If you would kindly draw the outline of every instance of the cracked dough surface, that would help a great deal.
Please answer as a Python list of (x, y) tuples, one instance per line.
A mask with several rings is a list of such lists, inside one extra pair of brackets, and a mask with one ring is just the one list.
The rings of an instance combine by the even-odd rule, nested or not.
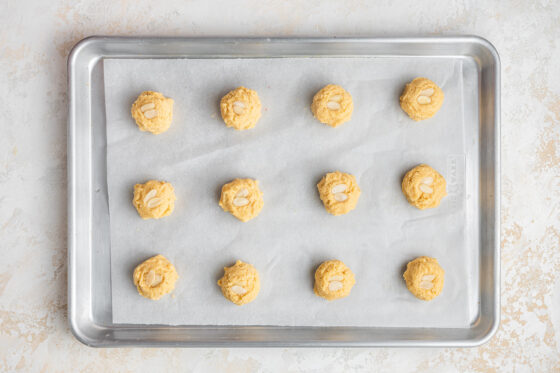
[(336, 127), (350, 120), (353, 112), (353, 101), (351, 96), (345, 89), (340, 86), (332, 84), (329, 84), (317, 92), (313, 98), (311, 109), (314, 115), (319, 121), (332, 127)]
[(227, 127), (231, 127), (237, 130), (244, 130), (254, 128), (261, 116), (261, 103), (256, 91), (243, 87), (239, 87), (229, 92), (221, 99), (220, 106), (221, 115)]
[(217, 283), (220, 287), (225, 298), (237, 305), (241, 305), (246, 304), (254, 300), (258, 294), (260, 289), (260, 282), (258, 272), (251, 264), (237, 260), (233, 266), (229, 267), (224, 267), (224, 275)]
[(348, 213), (356, 207), (361, 191), (353, 175), (336, 171), (325, 175), (317, 185), (320, 198), (322, 201), (327, 212), (333, 215), (340, 215)]
[(316, 270), (315, 275), (314, 293), (324, 299), (331, 300), (342, 298), (349, 295), (355, 283), (355, 277), (352, 271), (342, 262), (338, 260), (330, 260), (322, 263)]
[(407, 84), (400, 98), (400, 103), (401, 107), (409, 116), (412, 120), (419, 121), (433, 117), (442, 106), (444, 99), (444, 94), (440, 87), (438, 86), (432, 81), (426, 78), (419, 77)]
[(424, 256), (415, 259), (407, 264), (407, 268), (403, 275), (408, 289), (413, 295), (419, 299), (428, 301), (433, 299), (439, 295), (443, 289), (445, 272), (441, 267), (436, 259)]
[(134, 187), (134, 192), (133, 203), (139, 214), (142, 219), (158, 219), (170, 215), (173, 211), (176, 198), (173, 186), (169, 183), (163, 181), (151, 180), (143, 184), (136, 184)]
[(146, 91), (141, 93), (131, 107), (131, 114), (135, 121), (141, 131), (147, 131), (157, 135), (168, 130), (171, 124), (173, 116), (173, 99), (167, 98), (160, 93), (151, 91)]
[(138, 265), (133, 272), (133, 281), (138, 290), (139, 294), (149, 299), (156, 300), (169, 293), (173, 290), (178, 277), (176, 270), (172, 263), (167, 260), (163, 255), (157, 255), (150, 258)]
[(422, 164), (415, 167), (406, 173), (402, 181), (402, 190), (409, 203), (419, 209), (435, 208), (439, 205), (443, 197), (447, 196), (446, 187), (446, 182), (442, 175), (428, 165)]
[(219, 203), (219, 205), (224, 211), (229, 212), (238, 219), (244, 222), (246, 222), (258, 216), (264, 205), (263, 194), (259, 188), (257, 180), (249, 179), (236, 179), (231, 182), (226, 184), (222, 187), (221, 196)]

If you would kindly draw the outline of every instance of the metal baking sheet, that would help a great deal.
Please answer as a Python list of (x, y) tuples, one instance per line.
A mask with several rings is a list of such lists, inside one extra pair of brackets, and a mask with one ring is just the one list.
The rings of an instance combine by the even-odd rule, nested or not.
[[(496, 329), (499, 318), (499, 255), (498, 248), (499, 220), (499, 62), (497, 53), (489, 43), (477, 37), (390, 39), (197, 39), (171, 38), (115, 38), (93, 37), (80, 42), (69, 57), (70, 118), (69, 123), (69, 310), (73, 333), (84, 343), (97, 346), (139, 345), (200, 346), (208, 345), (249, 346), (464, 346), (480, 344), (488, 339)], [(479, 298), (472, 322), (464, 327), (445, 328), (437, 327), (389, 327), (390, 323), (374, 327), (308, 326), (177, 326), (114, 324), (111, 301), (110, 250), (106, 145), (106, 128), (103, 65), (103, 59), (128, 58), (141, 59), (164, 58), (272, 58), (307, 59), (313, 58), (367, 57), (405, 57), (421, 61), (440, 57), (453, 60), (464, 60), (476, 67), (478, 86), (478, 122), (467, 128), (473, 140), (467, 158), (466, 177), (476, 186), (470, 196), (475, 200), (472, 221), (474, 225), (470, 242), (473, 257), (477, 259), (478, 289), (471, 289)]]

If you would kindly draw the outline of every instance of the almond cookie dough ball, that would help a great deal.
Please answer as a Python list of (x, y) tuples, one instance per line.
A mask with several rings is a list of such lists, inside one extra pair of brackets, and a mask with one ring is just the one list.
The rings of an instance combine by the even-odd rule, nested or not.
[(259, 188), (257, 180), (249, 179), (236, 179), (233, 181), (222, 186), (221, 197), (219, 203), (219, 205), (224, 211), (229, 212), (238, 219), (244, 222), (246, 222), (256, 217), (264, 207), (263, 194)]
[(170, 215), (174, 208), (174, 203), (176, 199), (173, 186), (169, 183), (161, 181), (151, 180), (143, 184), (136, 184), (134, 187), (134, 192), (133, 203), (139, 214), (142, 219), (158, 219)]
[(227, 127), (232, 127), (238, 130), (244, 130), (253, 128), (261, 117), (261, 103), (256, 91), (243, 87), (239, 87), (227, 93), (221, 100), (220, 105), (221, 115)]
[(146, 91), (141, 93), (132, 106), (131, 113), (141, 131), (147, 131), (157, 135), (168, 130), (171, 124), (173, 115), (173, 99), (167, 98), (160, 93), (150, 91)]
[(427, 301), (431, 300), (439, 295), (443, 289), (445, 272), (440, 266), (435, 258), (423, 256), (415, 259), (407, 264), (407, 268), (403, 275), (408, 289), (413, 295), (419, 299)]
[(332, 127), (336, 127), (350, 120), (353, 112), (353, 101), (350, 94), (340, 86), (332, 84), (329, 84), (316, 93), (312, 102), (311, 109), (314, 115), (319, 121)]
[(242, 305), (250, 302), (254, 300), (258, 294), (260, 289), (260, 282), (257, 270), (250, 264), (237, 260), (234, 266), (228, 267), (224, 267), (224, 275), (217, 283), (221, 288), (222, 293), (225, 298), (237, 305)]
[(355, 278), (353, 272), (342, 262), (338, 260), (330, 260), (322, 263), (316, 270), (315, 275), (314, 293), (319, 296), (329, 300), (339, 299), (349, 295), (355, 283)]
[(418, 121), (430, 118), (435, 115), (442, 105), (444, 100), (444, 92), (434, 82), (426, 78), (422, 78), (420, 77), (407, 84), (400, 98), (400, 103), (401, 107), (413, 120)]
[(335, 216), (345, 214), (354, 209), (357, 203), (361, 193), (361, 191), (354, 176), (349, 174), (336, 171), (325, 175), (317, 185), (320, 197), (327, 212)]
[(133, 280), (140, 295), (153, 300), (156, 300), (169, 293), (173, 290), (178, 277), (175, 267), (162, 255), (157, 255), (148, 259), (136, 267), (133, 274)]
[(422, 164), (415, 167), (406, 173), (402, 182), (402, 190), (409, 203), (419, 209), (435, 208), (439, 205), (443, 197), (447, 196), (446, 189), (446, 182), (442, 175), (428, 165)]

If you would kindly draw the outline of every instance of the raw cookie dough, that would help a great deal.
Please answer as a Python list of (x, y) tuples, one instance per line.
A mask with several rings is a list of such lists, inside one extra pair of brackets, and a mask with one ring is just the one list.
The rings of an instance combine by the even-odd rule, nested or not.
[(422, 164), (408, 171), (404, 177), (402, 183), (402, 190), (409, 203), (421, 210), (436, 207), (440, 204), (441, 199), (447, 195), (446, 190), (446, 182), (442, 175), (428, 165)]
[(332, 84), (329, 84), (316, 93), (312, 102), (311, 109), (314, 115), (319, 121), (332, 127), (336, 127), (350, 120), (353, 112), (353, 101), (350, 94), (340, 86)]
[(260, 282), (257, 270), (250, 264), (237, 260), (234, 266), (228, 267), (224, 267), (224, 275), (217, 283), (221, 288), (222, 293), (225, 298), (237, 305), (242, 305), (250, 302), (254, 300), (258, 294), (260, 289)]
[(263, 195), (258, 186), (258, 181), (251, 179), (236, 179), (233, 181), (222, 186), (221, 197), (219, 203), (219, 205), (224, 211), (229, 212), (241, 221), (246, 222), (256, 217), (260, 212), (264, 206)]
[(430, 118), (435, 115), (442, 105), (444, 100), (444, 94), (440, 87), (439, 87), (429, 79), (420, 77), (407, 84), (400, 98), (400, 103), (401, 107), (413, 120), (418, 121)]
[(330, 260), (322, 263), (317, 269), (315, 273), (315, 277), (314, 292), (315, 294), (328, 300), (333, 300), (348, 296), (355, 283), (355, 278), (353, 272), (342, 262), (338, 260)]
[(139, 214), (142, 219), (148, 219), (152, 218), (157, 219), (170, 215), (174, 208), (174, 203), (176, 198), (173, 186), (169, 183), (155, 180), (151, 180), (143, 184), (136, 184), (134, 187), (134, 192), (133, 203)]
[(227, 93), (221, 100), (220, 105), (221, 115), (227, 127), (232, 127), (238, 130), (244, 130), (253, 128), (261, 117), (261, 103), (256, 91), (243, 87), (239, 87)]
[(320, 197), (327, 211), (334, 216), (348, 213), (355, 208), (361, 193), (361, 191), (354, 176), (349, 174), (336, 171), (337, 172), (327, 173), (317, 185)]
[(153, 300), (157, 300), (174, 289), (175, 283), (178, 279), (178, 275), (174, 266), (162, 255), (157, 255), (139, 264), (135, 269), (133, 275), (133, 280), (140, 295)]
[(173, 115), (173, 99), (167, 98), (160, 93), (150, 91), (146, 91), (141, 93), (131, 107), (131, 113), (141, 131), (147, 131), (157, 135), (168, 130), (171, 124)]
[(435, 258), (423, 256), (415, 259), (407, 264), (407, 268), (403, 275), (407, 287), (412, 294), (419, 299), (428, 301), (431, 300), (440, 294), (443, 288), (444, 282), (444, 270), (440, 266)]

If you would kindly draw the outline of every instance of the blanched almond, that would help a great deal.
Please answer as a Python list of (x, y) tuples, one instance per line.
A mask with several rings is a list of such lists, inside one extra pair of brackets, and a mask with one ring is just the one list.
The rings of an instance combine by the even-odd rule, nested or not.
[(328, 101), (326, 105), (327, 108), (331, 110), (338, 110), (342, 107), (341, 106), (338, 102), (334, 101)]
[(156, 196), (157, 192), (155, 189), (151, 189), (145, 196), (143, 200), (144, 203), (146, 203), (151, 199)]
[(160, 205), (162, 202), (161, 198), (158, 198), (157, 197), (150, 199), (147, 203), (147, 207), (150, 208), (154, 208)]
[(143, 112), (150, 110), (155, 108), (155, 104), (153, 103), (148, 103), (140, 107), (140, 111)]
[(420, 190), (425, 193), (429, 194), (433, 193), (433, 189), (427, 185), (425, 184), (420, 184), (419, 187)]
[(150, 287), (154, 287), (158, 285), (162, 282), (162, 277), (158, 274), (156, 274), (154, 270), (150, 270), (146, 275), (146, 281)]
[(236, 197), (247, 197), (249, 195), (249, 191), (247, 189), (243, 188), (241, 189), (237, 192)]
[(345, 184), (337, 184), (339, 185), (335, 185), (331, 190), (331, 194), (332, 192), (334, 194), (343, 192), (347, 190), (347, 185)]
[(149, 119), (155, 118), (158, 114), (158, 111), (156, 110), (151, 110), (144, 112), (144, 116)]
[(337, 193), (335, 194), (334, 195), (334, 199), (339, 202), (343, 202), (347, 200), (348, 198), (348, 196), (344, 193)]
[(236, 294), (241, 295), (245, 295), (243, 294), (247, 293), (247, 290), (241, 286), (237, 285), (234, 285), (230, 287), (231, 291), (235, 293)]
[(428, 185), (431, 185), (433, 182), (433, 178), (431, 177), (426, 177), (422, 179), (421, 183)]
[(428, 290), (432, 289), (434, 285), (433, 284), (431, 281), (421, 281), (419, 285), (419, 287), (423, 289)]
[(329, 282), (328, 290), (330, 291), (337, 291), (343, 288), (343, 283), (339, 281), (333, 281)]
[(420, 92), (420, 96), (427, 96), (429, 97), (433, 95), (434, 94), (434, 90), (433, 88), (430, 88), (423, 90)]
[(234, 113), (239, 114), (237, 115), (242, 115), (245, 111), (246, 106), (244, 102), (240, 101), (235, 101), (233, 104), (233, 109)]
[(238, 207), (240, 207), (245, 206), (249, 204), (249, 200), (245, 198), (241, 197), (240, 197), (233, 199), (233, 204)]

